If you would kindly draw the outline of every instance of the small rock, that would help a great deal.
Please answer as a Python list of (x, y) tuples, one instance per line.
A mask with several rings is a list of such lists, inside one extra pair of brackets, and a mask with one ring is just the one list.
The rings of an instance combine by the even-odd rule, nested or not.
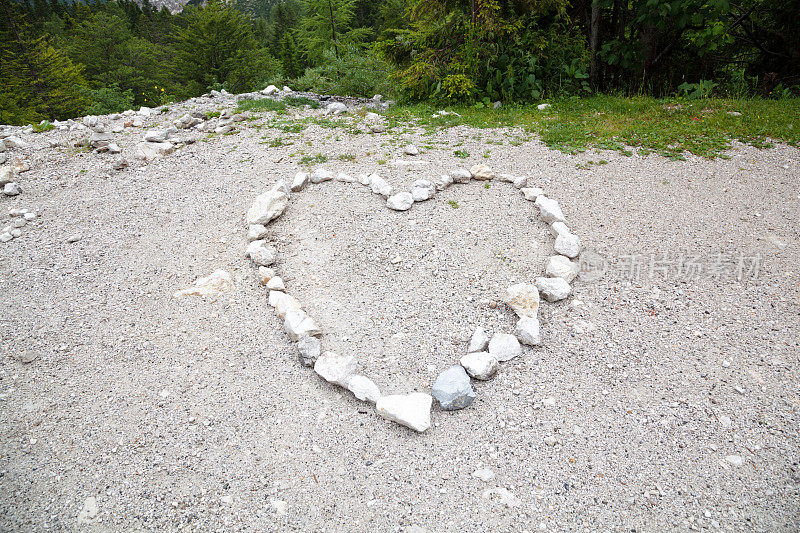
[(328, 351), (319, 356), (314, 365), (314, 371), (328, 382), (345, 387), (357, 367), (357, 360), (352, 356), (341, 356), (333, 352)]
[(356, 181), (352, 176), (343, 172), (339, 172), (336, 176), (336, 180), (340, 182), (347, 183), (352, 183)]
[(522, 283), (511, 286), (507, 290), (507, 294), (505, 300), (519, 317), (527, 316), (532, 318), (537, 316), (540, 300), (539, 295), (539, 291), (536, 286), (531, 284)]
[(554, 302), (562, 300), (568, 297), (571, 292), (571, 287), (567, 281), (562, 278), (552, 278), (538, 277), (536, 280), (536, 286), (539, 290), (542, 296), (549, 302)]
[(497, 501), (499, 503), (507, 508), (513, 508), (521, 505), (521, 501), (506, 488), (497, 487), (495, 488), (485, 490), (482, 494), (483, 498)]
[(287, 514), (287, 510), (288, 506), (287, 502), (274, 498), (269, 498), (270, 506), (274, 509), (277, 516), (283, 516)]
[(285, 186), (282, 182), (277, 184), (270, 190), (258, 196), (250, 208), (247, 213), (247, 223), (250, 225), (258, 224), (266, 226), (270, 221), (280, 216), (284, 211), (288, 204), (288, 197), (282, 188)]
[(474, 353), (469, 353), (460, 359), (460, 363), (471, 377), (481, 380), (489, 380), (495, 375), (499, 367), (497, 358), (488, 352), (476, 352)]
[(564, 222), (556, 221), (551, 224), (551, 229), (556, 236), (563, 235), (568, 235), (572, 233)]
[(740, 467), (743, 466), (745, 461), (743, 457), (738, 455), (728, 455), (725, 459), (727, 462), (736, 467)]
[(271, 268), (263, 266), (258, 266), (258, 276), (260, 284), (265, 285), (276, 275), (275, 270)]
[(496, 476), (492, 470), (488, 468), (483, 468), (477, 470), (472, 473), (472, 477), (477, 478), (487, 483), (495, 479)]
[(448, 175), (440, 175), (438, 178), (434, 179), (433, 183), (437, 191), (441, 191), (445, 189), (450, 186), (453, 182), (453, 178)]
[(78, 524), (90, 524), (94, 521), (98, 514), (98, 508), (97, 501), (95, 497), (86, 498), (77, 518)]
[(404, 151), (406, 155), (409, 155), (414, 156), (419, 155), (419, 151), (417, 147), (412, 144), (410, 144), (406, 146)]
[(167, 133), (163, 130), (150, 130), (145, 132), (144, 139), (146, 142), (159, 143), (165, 142), (167, 138)]
[(39, 353), (31, 350), (26, 350), (15, 353), (13, 357), (19, 362), (24, 364), (28, 364), (34, 361), (39, 358)]
[(271, 290), (281, 291), (285, 291), (285, 286), (282, 278), (278, 276), (274, 276), (266, 282), (266, 287)]
[(391, 196), (387, 199), (386, 206), (391, 209), (399, 211), (404, 211), (410, 209), (414, 201), (411, 193), (407, 192), (401, 192)]
[(488, 165), (482, 164), (477, 164), (470, 169), (471, 177), (476, 180), (486, 181), (494, 179), (495, 175), (492, 169)]
[(216, 296), (233, 290), (233, 280), (230, 274), (223, 270), (217, 270), (210, 275), (197, 279), (193, 287), (175, 292), (172, 296), (179, 297), (194, 295), (203, 297), (212, 296)]
[(273, 307), (278, 318), (285, 319), (286, 314), (290, 311), (301, 309), (301, 304), (297, 299), (290, 295), (280, 291), (270, 291), (268, 301), (269, 305)]
[(475, 393), (471, 386), (469, 377), (462, 366), (454, 365), (441, 373), (434, 382), (432, 390), (433, 395), (441, 405), (444, 410), (459, 410), (467, 407), (475, 400)]
[(395, 395), (383, 396), (377, 401), (376, 410), (379, 415), (384, 418), (395, 422), (410, 428), (418, 432), (423, 432), (429, 428), (431, 423), (430, 418), (430, 411), (433, 400), (431, 396), (423, 393), (413, 393), (406, 395)]
[(10, 233), (12, 237), (17, 238), (21, 236), (23, 234), (22, 233), (21, 229), (17, 228), (15, 228), (11, 230)]
[(67, 244), (68, 243), (74, 243), (79, 241), (82, 239), (82, 235), (78, 234), (75, 234), (70, 236), (66, 239)]
[(418, 180), (413, 183), (411, 193), (414, 202), (419, 202), (429, 200), (435, 193), (436, 189), (433, 183), (427, 180)]
[(257, 240), (264, 240), (267, 235), (267, 229), (264, 225), (258, 224), (254, 224), (249, 226), (248, 231), (247, 238), (249, 242)]
[(2, 166), (0, 169), (0, 186), (4, 187), (6, 185), (13, 182), (16, 178), (16, 173), (15, 169), (11, 166)]
[(580, 254), (582, 245), (580, 239), (576, 236), (572, 234), (559, 234), (555, 240), (554, 247), (555, 251), (569, 258), (575, 258)]
[(16, 196), (20, 194), (21, 190), (19, 186), (16, 182), (5, 183), (5, 185), (3, 188), (3, 194), (7, 196)]
[(298, 352), (298, 359), (303, 366), (312, 367), (320, 356), (321, 350), (321, 344), (320, 340), (313, 336), (305, 335), (300, 337), (297, 344)]
[(327, 111), (335, 115), (341, 114), (347, 112), (347, 107), (344, 103), (338, 102), (332, 102), (327, 105)]
[(524, 177), (517, 177), (513, 182), (514, 187), (518, 189), (522, 189), (526, 187), (528, 180), (528, 178), (523, 176)]
[(0, 236), (0, 242), (6, 243), (11, 241), (14, 237), (12, 236), (10, 232), (3, 232)]
[(277, 250), (271, 245), (266, 244), (266, 240), (257, 240), (250, 243), (247, 248), (246, 253), (257, 266), (269, 266), (275, 263), (277, 256)]
[(458, 183), (462, 184), (464, 183), (468, 183), (472, 177), (472, 175), (470, 171), (463, 169), (458, 169), (450, 172), (449, 174), (452, 179), (454, 183)]
[(291, 191), (295, 192), (303, 189), (308, 184), (310, 177), (308, 173), (303, 171), (300, 171), (295, 174), (291, 186)]
[(569, 283), (573, 281), (578, 274), (579, 270), (579, 266), (571, 261), (566, 257), (562, 255), (549, 257), (547, 263), (546, 262), (545, 272), (547, 276), (561, 278)]
[(539, 196), (545, 195), (543, 189), (536, 187), (525, 187), (520, 189), (520, 191), (523, 195), (526, 200), (535, 202)]
[(376, 174), (369, 175), (369, 185), (372, 192), (376, 194), (379, 194), (387, 198), (392, 195), (393, 187), (383, 178)]
[(521, 317), (518, 321), (515, 328), (514, 334), (521, 344), (532, 346), (540, 346), (541, 342), (540, 327), (538, 318), (532, 317)]
[(540, 210), (541, 216), (545, 223), (561, 222), (565, 222), (565, 218), (561, 209), (557, 201), (549, 198), (543, 195), (539, 195), (535, 200), (535, 204)]
[(489, 341), (489, 336), (485, 329), (479, 326), (475, 330), (470, 340), (467, 351), (469, 353), (480, 352), (484, 351), (488, 347)]
[(311, 183), (317, 184), (322, 182), (329, 181), (333, 179), (333, 174), (326, 169), (318, 168), (310, 175), (310, 179)]
[(284, 318), (284, 329), (292, 341), (298, 341), (300, 337), (306, 335), (313, 336), (317, 336), (321, 335), (321, 331), (315, 323), (304, 311), (298, 309), (288, 310)]
[(220, 502), (226, 505), (231, 505), (233, 502), (233, 497), (229, 495), (225, 495), (220, 498)]
[(347, 385), (347, 389), (351, 391), (357, 399), (364, 401), (368, 401), (375, 404), (381, 397), (379, 387), (371, 380), (365, 376), (357, 375), (349, 378)]
[(537, 105), (537, 109), (540, 110), (544, 110), (551, 107), (551, 104), (547, 103), (545, 103)]
[(508, 361), (522, 354), (522, 349), (519, 342), (515, 336), (510, 334), (496, 333), (489, 342), (488, 352), (495, 357), (498, 361), (503, 362)]

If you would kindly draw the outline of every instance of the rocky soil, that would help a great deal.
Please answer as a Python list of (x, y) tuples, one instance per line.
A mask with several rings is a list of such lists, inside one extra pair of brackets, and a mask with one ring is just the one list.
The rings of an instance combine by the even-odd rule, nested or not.
[[(238, 97), (219, 93), (152, 110), (60, 123), (51, 132), (9, 127), (2, 131), (3, 187), (15, 183), (1, 202), (0, 261), (0, 529), (9, 531), (80, 530), (549, 531), (620, 530), (796, 531), (800, 526), (800, 305), (800, 151), (784, 145), (765, 151), (737, 144), (726, 159), (677, 161), (593, 151), (574, 156), (552, 151), (521, 130), (434, 129), (388, 123), (380, 115), (381, 103), (344, 100), (329, 108), (289, 107), (287, 113), (236, 111)], [(256, 196), (300, 170), (326, 169), (351, 175), (378, 173), (399, 190), (410, 190), (413, 182), (482, 163), (527, 180), (560, 203), (571, 229), (582, 239), (581, 270), (568, 300), (540, 305), (542, 345), (504, 364), (492, 381), (473, 383), (476, 398), (467, 408), (448, 412), (435, 405), (430, 429), (421, 434), (378, 417), (373, 409), (300, 364), (296, 347), (267, 303), (267, 293), (245, 252), (248, 243), (245, 213)], [(513, 184), (498, 179), (457, 184), (402, 213), (385, 209), (386, 200), (362, 186), (333, 179), (292, 194), (287, 209), (267, 230), (278, 251), (277, 273), (323, 329), (323, 342), (349, 356), (387, 393), (430, 393), (435, 377), (462, 358), (476, 326), (493, 333), (513, 331), (517, 315), (502, 301), (506, 287), (542, 276), (555, 243), (538, 210)], [(232, 290), (208, 297), (174, 294), (219, 269), (231, 274)]]

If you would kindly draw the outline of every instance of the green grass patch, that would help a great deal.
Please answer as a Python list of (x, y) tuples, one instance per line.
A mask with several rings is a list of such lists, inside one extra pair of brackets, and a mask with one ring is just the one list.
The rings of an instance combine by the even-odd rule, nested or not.
[(46, 131), (48, 131), (54, 129), (54, 125), (52, 124), (48, 121), (44, 121), (41, 123), (37, 124), (33, 124), (32, 127), (34, 132), (39, 133)]
[[(388, 122), (397, 124), (411, 120), (430, 131), (462, 125), (484, 128), (517, 127), (538, 135), (547, 146), (568, 153), (577, 153), (590, 148), (612, 149), (629, 155), (631, 146), (643, 155), (655, 153), (674, 159), (681, 159), (687, 153), (708, 158), (720, 157), (734, 139), (759, 148), (769, 148), (775, 141), (797, 146), (800, 141), (800, 125), (796, 119), (800, 114), (800, 98), (773, 100), (754, 99), (750, 100), (716, 99), (691, 100), (638, 97), (595, 96), (583, 98), (571, 98), (554, 101), (549, 109), (539, 110), (535, 105), (505, 106), (497, 110), (468, 107), (451, 109), (459, 114), (432, 117), (437, 108), (427, 105), (401, 106), (388, 109), (386, 113)], [(523, 140), (518, 138), (511, 141), (514, 146)]]
[(356, 156), (353, 154), (345, 153), (347, 154), (342, 154), (338, 156), (338, 159), (344, 161), (349, 161), (351, 162), (356, 160)]
[(465, 159), (469, 158), (470, 154), (467, 151), (463, 150), (454, 150), (454, 155), (459, 158)]
[(308, 155), (303, 156), (300, 160), (300, 165), (309, 165), (320, 164), (324, 163), (328, 161), (328, 157), (323, 154), (317, 154), (312, 156)]
[(321, 107), (321, 104), (317, 100), (313, 100), (305, 97), (298, 97), (288, 96), (285, 100), (286, 105), (292, 107), (300, 107), (308, 105), (313, 109), (317, 109)]
[(268, 111), (282, 114), (286, 112), (286, 105), (283, 101), (267, 99), (260, 100), (244, 100), (240, 101), (237, 108), (237, 112), (252, 111)]

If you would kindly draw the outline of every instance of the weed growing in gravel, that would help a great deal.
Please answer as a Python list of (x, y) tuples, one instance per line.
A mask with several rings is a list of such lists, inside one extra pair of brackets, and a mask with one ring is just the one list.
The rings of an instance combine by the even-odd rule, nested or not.
[(304, 156), (300, 159), (300, 164), (304, 165), (321, 164), (327, 162), (328, 158), (325, 154), (317, 154), (313, 156), (308, 155)]
[(220, 117), (221, 113), (220, 111), (214, 111), (206, 114), (206, 115), (209, 119), (212, 118), (216, 118)]
[(54, 129), (54, 125), (49, 122), (50, 121), (42, 121), (44, 122), (38, 124), (32, 125), (33, 131), (37, 133), (42, 133), (40, 132), (48, 131)]
[[(568, 153), (577, 153), (592, 147), (616, 150), (627, 155), (633, 147), (642, 155), (656, 153), (672, 159), (682, 159), (686, 152), (709, 158), (720, 157), (734, 139), (759, 148), (771, 147), (771, 141), (781, 141), (793, 146), (800, 144), (800, 127), (796, 126), (800, 110), (800, 98), (739, 100), (727, 99), (705, 99), (701, 102), (676, 99), (658, 99), (647, 97), (620, 97), (603, 95), (583, 98), (567, 98), (553, 102), (550, 108), (539, 111), (535, 105), (505, 106), (498, 110), (467, 107), (455, 109), (458, 114), (431, 117), (437, 109), (428, 105), (398, 106), (386, 110), (387, 121), (391, 123), (413, 122), (427, 130), (436, 130), (465, 125), (481, 128), (504, 128), (517, 127), (538, 135), (547, 146)], [(518, 138), (510, 142), (515, 146), (524, 141)]]
[(583, 170), (587, 170), (591, 168), (592, 166), (597, 165), (604, 165), (608, 163), (608, 161), (604, 160), (600, 160), (596, 162), (594, 161), (589, 161), (584, 163), (580, 163), (576, 164), (576, 168)]
[(490, 189), (491, 185), (489, 182), (487, 182), (484, 184), (484, 188), (486, 189)]
[(313, 109), (317, 109), (321, 107), (321, 104), (317, 100), (313, 100), (305, 97), (298, 97), (290, 96), (285, 99), (286, 106), (295, 107), (300, 107), (308, 105)]
[(385, 165), (387, 164), (387, 160), (383, 159), (379, 159), (378, 161), (377, 159), (377, 164), (380, 165)]
[(464, 159), (469, 158), (470, 154), (466, 151), (464, 150), (457, 150), (453, 152), (456, 157)]
[(237, 108), (237, 112), (252, 111), (269, 111), (281, 114), (286, 114), (286, 105), (283, 101), (267, 99), (263, 99), (261, 100), (244, 100), (240, 101)]
[(264, 142), (260, 142), (260, 144), (267, 144), (269, 147), (276, 148), (278, 147), (291, 145), (294, 143), (284, 141), (282, 137), (278, 137)]
[(459, 204), (454, 200), (449, 200), (448, 203), (453, 209), (457, 209), (459, 208)]
[(338, 159), (344, 161), (355, 161), (356, 157), (354, 154), (345, 153), (347, 154), (342, 154), (338, 156)]

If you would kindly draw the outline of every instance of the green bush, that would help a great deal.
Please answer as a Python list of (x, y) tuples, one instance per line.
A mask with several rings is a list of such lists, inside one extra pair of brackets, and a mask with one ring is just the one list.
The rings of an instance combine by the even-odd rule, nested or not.
[(340, 47), (339, 51), (340, 55), (338, 59), (333, 49), (329, 49), (324, 52), (322, 65), (307, 69), (303, 75), (290, 82), (290, 86), (296, 90), (338, 95), (370, 97), (376, 94), (392, 94), (392, 88), (387, 77), (390, 71), (389, 65), (370, 50), (362, 50), (357, 47)]
[(80, 88), (82, 95), (88, 103), (83, 114), (96, 115), (102, 115), (119, 112), (134, 107), (134, 98), (133, 91), (129, 89), (125, 90), (121, 90), (116, 84), (109, 87), (104, 87), (97, 89), (92, 89), (85, 87)]

